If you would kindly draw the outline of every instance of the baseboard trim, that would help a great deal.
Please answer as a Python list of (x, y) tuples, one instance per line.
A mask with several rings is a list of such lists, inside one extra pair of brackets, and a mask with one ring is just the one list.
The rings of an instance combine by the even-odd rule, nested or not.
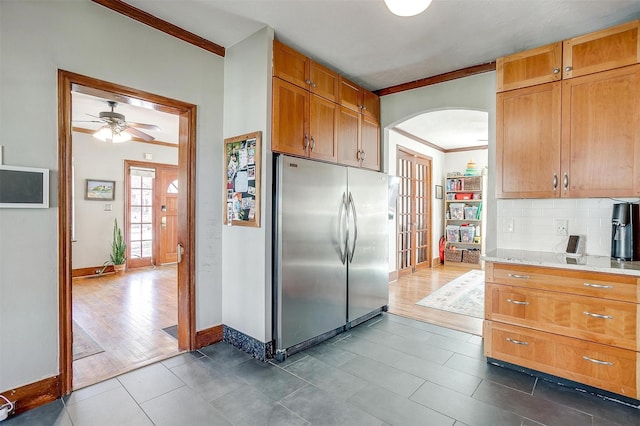
[(211, 327), (207, 329), (201, 330), (196, 332), (196, 336), (195, 340), (196, 346), (194, 349), (198, 349), (221, 341), (223, 340), (223, 325), (216, 325), (218, 326)]
[[(95, 272), (101, 270), (105, 266), (101, 265), (99, 266), (95, 266), (82, 268), (72, 269), (72, 278), (92, 276), (102, 275)], [(110, 273), (114, 273), (114, 265), (107, 265), (102, 274)]]
[(53, 401), (61, 397), (61, 376), (54, 376), (39, 381), (6, 391), (0, 393), (10, 400), (11, 402), (15, 403), (15, 415), (38, 407)]
[(389, 283), (394, 282), (398, 280), (398, 270), (389, 272)]

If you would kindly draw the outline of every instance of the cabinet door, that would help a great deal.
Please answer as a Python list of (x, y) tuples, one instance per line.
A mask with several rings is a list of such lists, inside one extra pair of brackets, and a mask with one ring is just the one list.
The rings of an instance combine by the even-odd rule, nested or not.
[(307, 156), (307, 148), (309, 141), (308, 137), (309, 133), (309, 93), (307, 90), (277, 78), (273, 78), (273, 117), (272, 140), (272, 150), (276, 152), (286, 153), (298, 156)]
[(380, 170), (380, 127), (378, 121), (373, 119), (366, 115), (361, 115), (361, 142), (360, 147), (361, 151), (361, 166), (370, 169), (378, 171)]
[(570, 79), (563, 82), (562, 120), (563, 124), (562, 137), (562, 195), (568, 197), (619, 197), (640, 195), (640, 65)]
[(339, 103), (343, 106), (350, 109), (355, 111), (360, 112), (362, 103), (362, 89), (357, 85), (346, 79), (342, 77), (340, 79), (339, 99)]
[(341, 105), (338, 132), (338, 163), (358, 167), (360, 166), (359, 155), (360, 125), (361, 114), (357, 111)]
[(562, 76), (562, 42), (555, 43), (496, 59), (496, 68), (497, 84), (496, 91), (500, 92), (560, 80)]
[(310, 78), (309, 89), (312, 93), (334, 102), (338, 102), (339, 80), (339, 76), (331, 70), (317, 63), (310, 61)]
[(339, 115), (339, 105), (332, 102), (321, 97), (311, 94), (310, 101), (310, 138), (309, 156), (315, 159), (333, 162), (337, 162), (337, 135)]
[(379, 97), (375, 94), (369, 91), (362, 89), (362, 113), (378, 122), (379, 122), (380, 110), (380, 101)]
[(570, 78), (612, 69), (640, 62), (640, 19), (625, 24), (566, 40), (563, 45), (563, 78)]
[(273, 64), (273, 75), (301, 87), (308, 88), (309, 73), (309, 62), (308, 58), (291, 48), (274, 39)]
[(501, 93), (497, 95), (496, 111), (497, 115), (496, 140), (497, 153), (496, 194), (497, 198), (549, 198), (558, 197), (559, 189), (560, 146), (561, 90), (560, 82), (555, 82)]

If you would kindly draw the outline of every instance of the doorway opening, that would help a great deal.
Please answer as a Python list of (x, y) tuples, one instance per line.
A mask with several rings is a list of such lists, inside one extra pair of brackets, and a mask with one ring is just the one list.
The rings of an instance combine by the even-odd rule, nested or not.
[[(74, 337), (73, 322), (74, 301), (73, 296), (73, 244), (75, 232), (73, 133), (72, 115), (73, 93), (81, 93), (121, 104), (141, 105), (154, 110), (176, 115), (178, 119), (178, 132), (177, 179), (180, 183), (180, 188), (171, 198), (177, 214), (172, 220), (173, 236), (167, 242), (177, 241), (175, 252), (180, 251), (182, 255), (180, 261), (166, 269), (177, 278), (177, 286), (173, 284), (175, 295), (173, 304), (177, 323), (175, 333), (178, 350), (192, 350), (195, 345), (194, 253), (195, 239), (193, 232), (195, 220), (195, 173), (191, 165), (195, 163), (195, 134), (196, 106), (191, 104), (70, 72), (58, 70), (59, 162), (58, 166), (59, 252), (59, 291), (60, 369), (62, 393), (66, 394), (77, 388), (74, 383), (73, 342)], [(141, 258), (145, 241), (141, 235), (139, 239), (131, 239), (133, 227), (124, 226), (125, 239), (128, 243), (127, 257), (131, 267), (135, 267), (134, 256), (138, 247)], [(145, 286), (138, 286), (129, 292), (129, 300), (138, 301), (127, 308), (136, 310), (143, 309), (145, 298), (152, 297), (144, 291)], [(144, 282), (145, 278), (137, 272), (146, 272), (144, 267), (125, 274), (121, 280)], [(115, 197), (102, 202), (103, 211), (108, 211), (116, 206)], [(129, 218), (134, 207), (128, 199), (126, 211)], [(125, 183), (123, 178), (120, 183), (123, 190)], [(108, 323), (114, 324), (113, 318), (108, 318)], [(115, 181), (104, 176), (105, 181)], [(106, 244), (102, 240), (95, 244)], [(97, 279), (108, 279), (104, 276)], [(113, 190), (119, 186), (114, 184)]]

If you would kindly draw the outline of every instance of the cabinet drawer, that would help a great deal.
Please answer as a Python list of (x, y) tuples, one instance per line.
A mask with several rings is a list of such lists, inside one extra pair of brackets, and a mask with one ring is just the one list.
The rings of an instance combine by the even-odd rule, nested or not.
[(486, 272), (486, 281), (493, 283), (575, 294), (636, 303), (640, 302), (638, 278), (633, 276), (553, 268), (509, 264), (487, 263)]
[(633, 303), (617, 301), (509, 286), (488, 283), (486, 287), (485, 310), (486, 319), (524, 326), (536, 329), (636, 351), (640, 351), (640, 344), (637, 338), (640, 305)]
[(484, 326), (485, 350), (486, 356), (571, 380), (633, 398), (638, 398), (638, 383), (640, 379), (638, 372), (638, 366), (640, 359), (638, 352), (621, 349), (557, 335), (486, 320)]

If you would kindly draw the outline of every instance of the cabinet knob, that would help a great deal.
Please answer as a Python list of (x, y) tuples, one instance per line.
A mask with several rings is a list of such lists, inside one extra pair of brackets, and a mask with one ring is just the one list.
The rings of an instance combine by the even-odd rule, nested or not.
[(362, 105), (362, 109), (363, 111), (368, 109), (367, 108), (365, 105), (364, 105)]
[(305, 83), (308, 85), (311, 85), (312, 81), (311, 83), (311, 80), (307, 79), (306, 81), (305, 79)]
[(572, 67), (570, 66), (566, 66), (565, 68), (565, 72), (568, 72), (572, 70)]
[(315, 82), (311, 82), (311, 87), (314, 88), (317, 86)]
[(304, 151), (308, 151), (307, 150), (309, 146), (309, 139), (308, 135), (305, 134), (304, 139)]
[(363, 162), (366, 158), (366, 154), (364, 150), (360, 151), (361, 153), (361, 159)]
[(554, 68), (553, 71), (554, 74), (558, 74), (560, 72), (560, 68)]
[(568, 189), (569, 182), (568, 173), (565, 172), (563, 182), (563, 184), (565, 191)]
[(553, 180), (553, 190), (555, 191), (557, 188), (558, 182), (558, 178), (556, 173), (554, 173)]
[(310, 149), (312, 152), (315, 146), (315, 141), (313, 137), (311, 137), (311, 145)]

